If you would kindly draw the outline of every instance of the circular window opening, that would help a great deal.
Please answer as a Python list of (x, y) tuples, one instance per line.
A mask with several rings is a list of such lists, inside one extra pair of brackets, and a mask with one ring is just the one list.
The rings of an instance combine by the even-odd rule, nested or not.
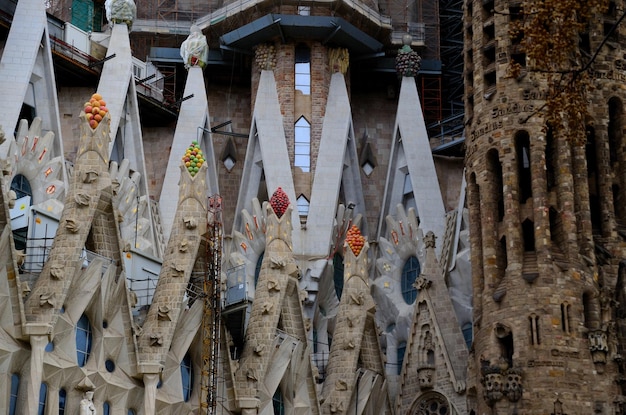
[(105, 362), (105, 367), (108, 372), (111, 373), (115, 370), (115, 364), (111, 359), (107, 359)]

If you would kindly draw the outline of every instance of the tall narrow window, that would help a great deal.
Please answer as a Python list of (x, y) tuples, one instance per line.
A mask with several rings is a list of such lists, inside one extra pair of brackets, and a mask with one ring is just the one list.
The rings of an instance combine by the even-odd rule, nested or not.
[(539, 317), (535, 314), (534, 313), (529, 316), (530, 332), (531, 336), (530, 337), (531, 345), (539, 345), (540, 343), (539, 330)]
[(297, 199), (297, 205), (299, 214), (302, 218), (308, 216), (309, 210), (309, 201), (304, 195), (300, 195)]
[(103, 415), (110, 415), (111, 410), (109, 401), (108, 403), (106, 400), (103, 404)]
[(402, 370), (403, 361), (405, 356), (406, 350), (406, 342), (403, 341), (398, 344), (397, 349), (397, 374), (400, 375)]
[(284, 402), (282, 393), (279, 386), (275, 392), (273, 396), (272, 401), (274, 413), (274, 415), (284, 415), (285, 413)]
[(38, 411), (38, 415), (43, 415), (45, 414), (46, 406), (47, 395), (48, 387), (46, 383), (42, 383), (40, 386), (39, 400)]
[(519, 203), (525, 203), (528, 198), (532, 197), (532, 192), (530, 148), (529, 134), (525, 131), (520, 131), (515, 135), (516, 150), (518, 169), (519, 199)]
[(411, 179), (410, 174), (406, 173), (404, 182), (403, 191), (403, 198), (402, 202), (406, 210), (413, 207), (417, 212), (417, 207)]
[(262, 266), (262, 264), (264, 256), (264, 252), (262, 252), (259, 256), (256, 263), (254, 278), (254, 283), (256, 289)]
[(417, 288), (413, 285), (417, 278), (420, 272), (420, 265), (418, 260), (414, 255), (408, 258), (403, 267), (401, 278), (401, 286), (402, 294), (404, 299), (407, 304), (412, 304), (415, 300), (417, 296)]
[(66, 402), (67, 395), (66, 390), (62, 388), (62, 389), (59, 390), (59, 415), (63, 415), (65, 414)]
[(83, 314), (77, 323), (75, 331), (76, 341), (77, 360), (79, 367), (83, 367), (86, 363), (89, 358), (91, 350), (92, 342), (92, 330), (90, 322), (87, 316)]
[(311, 56), (310, 49), (304, 45), (298, 45), (295, 50), (295, 89), (306, 95), (310, 95), (311, 91)]
[(338, 299), (341, 299), (344, 283), (344, 265), (342, 256), (338, 253), (336, 253), (333, 258), (333, 277), (335, 289), (336, 294)]
[(11, 375), (11, 388), (10, 392), (9, 411), (9, 415), (16, 415), (17, 400), (18, 396), (19, 387), (20, 379), (19, 375), (15, 373)]
[(192, 393), (193, 383), (193, 369), (190, 352), (187, 352), (184, 357), (180, 365), (182, 382), (183, 396), (185, 402), (189, 401)]
[(467, 348), (470, 349), (471, 347), (472, 342), (473, 338), (473, 330), (472, 323), (467, 323), (463, 324), (462, 331)]
[(302, 115), (295, 124), (295, 139), (294, 166), (301, 168), (303, 172), (310, 172), (310, 156), (311, 134), (311, 130), (310, 123)]
[(561, 323), (562, 331), (566, 333), (570, 333), (570, 320), (569, 322), (570, 305), (566, 302), (565, 302), (561, 304)]

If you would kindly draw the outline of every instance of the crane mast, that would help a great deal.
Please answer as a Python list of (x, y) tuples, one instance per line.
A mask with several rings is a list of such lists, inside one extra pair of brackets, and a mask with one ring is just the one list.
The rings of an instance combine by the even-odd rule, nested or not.
[(222, 224), (222, 199), (220, 195), (214, 195), (209, 197), (207, 216), (206, 264), (203, 285), (204, 310), (202, 321), (202, 357), (200, 407), (202, 414), (212, 415), (216, 413), (217, 402), (218, 364), (220, 340), (220, 325), (221, 303), (220, 292), (223, 233)]

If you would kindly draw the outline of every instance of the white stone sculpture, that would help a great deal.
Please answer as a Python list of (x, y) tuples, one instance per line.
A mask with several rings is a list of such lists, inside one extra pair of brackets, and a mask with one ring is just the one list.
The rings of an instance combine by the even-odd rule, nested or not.
[(83, 398), (80, 403), (80, 410), (79, 415), (96, 415), (96, 410), (93, 402), (93, 398), (94, 392), (92, 391), (86, 391)]

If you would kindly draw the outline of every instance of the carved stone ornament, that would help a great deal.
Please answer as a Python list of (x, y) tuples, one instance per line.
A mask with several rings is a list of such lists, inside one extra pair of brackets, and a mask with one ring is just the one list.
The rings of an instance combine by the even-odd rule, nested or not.
[(162, 305), (158, 307), (158, 319), (164, 321), (170, 321), (172, 320), (170, 307), (166, 305)]
[(286, 264), (286, 260), (283, 257), (273, 256), (271, 257), (270, 258), (270, 267), (273, 269), (280, 269), (284, 268)]
[(183, 219), (183, 223), (184, 222), (186, 228), (190, 230), (194, 229), (198, 226), (196, 218), (192, 217), (187, 217)]
[(345, 342), (344, 349), (349, 350), (354, 349), (355, 347), (355, 345), (353, 341), (349, 340)]
[(85, 206), (89, 206), (91, 200), (91, 196), (89, 194), (82, 192), (77, 192), (74, 197), (74, 199), (78, 206), (85, 207)]
[(40, 295), (39, 303), (40, 307), (52, 308), (54, 305), (55, 294), (53, 291), (52, 293), (48, 292)]
[(271, 292), (280, 292), (280, 285), (278, 281), (274, 278), (270, 278), (267, 283), (268, 291)]
[(365, 301), (363, 293), (358, 293), (357, 295), (353, 294), (350, 294), (351, 302), (357, 305), (362, 305), (366, 302)]
[(589, 346), (593, 362), (603, 364), (607, 362), (608, 347), (607, 334), (602, 330), (594, 330), (588, 332)]
[(65, 227), (69, 232), (74, 233), (78, 233), (81, 227), (81, 225), (73, 219), (66, 219), (65, 223)]
[(249, 368), (246, 372), (246, 378), (251, 381), (255, 381), (254, 382), (258, 381), (258, 378), (255, 373), (253, 369)]
[(262, 356), (264, 353), (265, 346), (262, 344), (257, 344), (254, 348), (254, 353), (259, 356)]
[(91, 171), (86, 171), (81, 173), (81, 178), (83, 183), (92, 183), (96, 181), (99, 175), (100, 174), (96, 171), (90, 170)]
[(150, 336), (150, 345), (153, 346), (161, 346), (163, 343), (163, 339), (162, 335), (158, 334), (153, 334), (151, 335)]
[(333, 401), (330, 405), (330, 409), (331, 413), (343, 412), (344, 408), (343, 401), (338, 402), (340, 403), (334, 402)]
[(29, 283), (26, 281), (22, 281), (20, 284), (22, 298), (25, 298), (30, 294), (31, 290)]
[(509, 368), (504, 375), (504, 387), (503, 392), (509, 401), (513, 402), (517, 402), (521, 398), (523, 389), (522, 386), (522, 370), (519, 368)]
[(61, 265), (52, 265), (50, 269), (50, 276), (57, 280), (63, 280), (64, 278), (64, 272), (65, 268)]
[(419, 276), (415, 281), (413, 285), (413, 286), (419, 290), (427, 289), (432, 285), (432, 281), (423, 277), (424, 276)]
[(424, 366), (420, 366), (417, 370), (419, 385), (421, 389), (432, 389), (434, 385), (435, 371), (435, 366), (425, 365)]
[(335, 382), (335, 390), (340, 391), (346, 391), (348, 388), (347, 382), (341, 379), (340, 379)]
[(183, 264), (172, 263), (171, 268), (173, 272), (173, 276), (177, 277), (181, 277), (184, 275), (185, 267)]
[(483, 397), (486, 402), (489, 406), (492, 406), (503, 397), (503, 382), (502, 373), (500, 368), (496, 366), (491, 366), (483, 370), (484, 375), (482, 381), (484, 388), (483, 393)]
[(273, 302), (268, 302), (270, 301), (266, 302), (262, 305), (262, 314), (268, 314), (272, 311), (274, 306)]
[(179, 248), (179, 252), (183, 253), (188, 251), (189, 247), (189, 243), (187, 239), (183, 239), (180, 243)]

